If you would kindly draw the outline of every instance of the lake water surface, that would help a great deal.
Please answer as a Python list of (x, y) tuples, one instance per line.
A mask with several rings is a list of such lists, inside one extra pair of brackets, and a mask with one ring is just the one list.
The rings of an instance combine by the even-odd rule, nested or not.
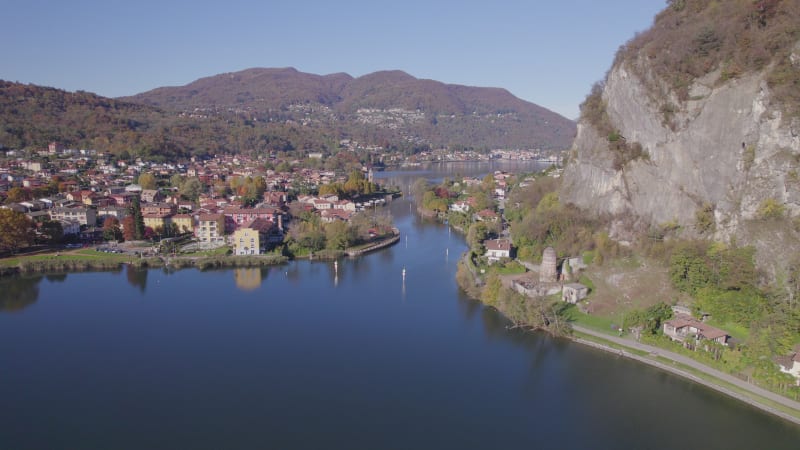
[[(760, 449), (800, 449), (800, 429), (710, 390), (644, 365), (542, 334), (509, 330), (502, 316), (461, 295), (454, 281), (456, 260), (466, 248), (463, 239), (443, 225), (422, 221), (413, 214), (406, 198), (389, 206), (403, 237), (397, 245), (359, 259), (339, 261), (337, 274), (332, 263), (301, 261), (274, 268), (210, 271), (123, 270), (117, 273), (81, 273), (0, 281), (0, 449), (134, 449), (335, 448), (358, 449), (408, 448), (669, 449), (681, 448)], [(406, 187), (419, 175), (436, 177), (487, 173), (488, 165), (450, 166), (426, 173), (378, 174)]]

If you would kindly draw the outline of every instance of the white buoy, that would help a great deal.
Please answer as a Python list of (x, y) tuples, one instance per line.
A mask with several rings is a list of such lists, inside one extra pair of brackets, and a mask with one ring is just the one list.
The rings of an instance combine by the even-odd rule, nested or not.
[(402, 270), (402, 278), (403, 282), (405, 281), (406, 277), (406, 271), (405, 266)]
[(334, 268), (336, 273), (338, 274), (338, 261), (334, 261)]

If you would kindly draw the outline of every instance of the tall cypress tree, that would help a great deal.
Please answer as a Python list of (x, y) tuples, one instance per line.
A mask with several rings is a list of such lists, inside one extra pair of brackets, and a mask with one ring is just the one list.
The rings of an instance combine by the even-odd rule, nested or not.
[(144, 238), (145, 232), (145, 227), (140, 205), (140, 201), (138, 197), (134, 197), (131, 203), (129, 210), (130, 215), (133, 217), (134, 229), (133, 235), (135, 240), (140, 240)]

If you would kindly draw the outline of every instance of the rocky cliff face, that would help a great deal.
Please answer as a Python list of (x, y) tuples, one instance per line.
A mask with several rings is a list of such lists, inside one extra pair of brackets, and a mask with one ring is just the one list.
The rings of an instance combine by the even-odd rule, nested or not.
[[(789, 117), (773, 104), (764, 72), (755, 72), (722, 82), (719, 69), (695, 80), (685, 101), (672, 100), (678, 107), (667, 121), (663, 107), (653, 100), (665, 94), (652, 92), (653, 80), (643, 80), (641, 74), (653, 73), (647, 68), (647, 61), (641, 58), (617, 63), (608, 74), (602, 94), (609, 123), (629, 142), (639, 142), (646, 156), (625, 163), (623, 167), (614, 167), (608, 136), (586, 120), (580, 122), (572, 150), (572, 159), (565, 170), (561, 199), (593, 212), (629, 218), (641, 226), (658, 226), (668, 223), (680, 224), (685, 235), (698, 235), (697, 212), (704, 208), (713, 213), (714, 226), (706, 233), (719, 240), (760, 245), (762, 240), (754, 221), (760, 219), (759, 210), (769, 199), (784, 206), (786, 219), (800, 216), (800, 119)], [(791, 53), (791, 61), (797, 67), (800, 63), (800, 42)], [(759, 259), (765, 258), (770, 246), (765, 244)], [(617, 227), (617, 236), (624, 239), (624, 233)]]

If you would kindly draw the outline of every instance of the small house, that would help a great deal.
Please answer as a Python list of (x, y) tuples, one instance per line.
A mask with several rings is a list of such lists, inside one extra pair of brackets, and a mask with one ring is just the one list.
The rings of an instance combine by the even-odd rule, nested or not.
[(580, 283), (568, 283), (563, 286), (562, 291), (562, 301), (570, 303), (575, 304), (587, 297), (588, 293), (588, 287)]
[(674, 341), (685, 342), (690, 339), (701, 340), (710, 340), (722, 344), (726, 344), (729, 336), (726, 332), (711, 326), (693, 317), (683, 314), (677, 314), (674, 318), (663, 323), (663, 332)]
[(510, 240), (506, 239), (485, 240), (484, 244), (486, 251), (485, 255), (490, 263), (498, 261), (503, 258), (510, 258), (512, 248)]

